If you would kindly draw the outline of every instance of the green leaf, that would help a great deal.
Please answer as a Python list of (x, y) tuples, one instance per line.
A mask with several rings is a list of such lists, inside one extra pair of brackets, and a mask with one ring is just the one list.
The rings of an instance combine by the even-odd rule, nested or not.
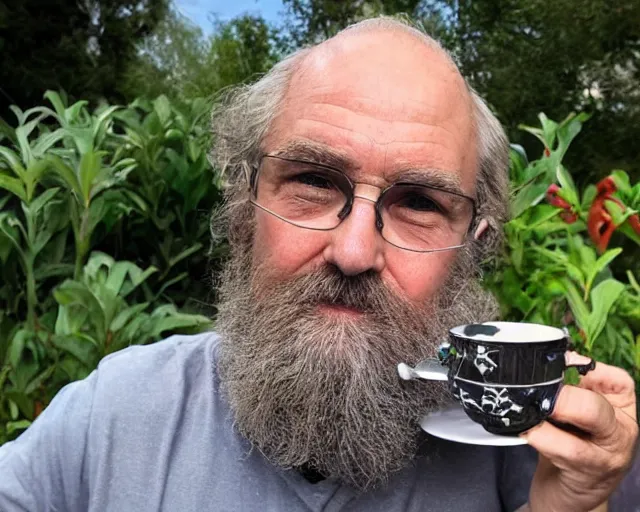
[(567, 299), (574, 317), (578, 325), (586, 332), (590, 316), (590, 312), (580, 293), (571, 280), (562, 277), (561, 282), (565, 289)]
[(54, 290), (53, 294), (56, 301), (63, 306), (77, 306), (87, 310), (90, 314), (91, 320), (96, 326), (98, 332), (105, 333), (107, 325), (104, 311), (101, 303), (91, 290), (83, 283), (71, 280), (66, 280)]
[(610, 310), (624, 289), (624, 284), (614, 279), (607, 279), (598, 284), (591, 292), (590, 297), (592, 307), (592, 311), (589, 317), (585, 331), (587, 335), (587, 347), (589, 350), (604, 328)]
[(54, 335), (51, 342), (57, 347), (71, 354), (86, 366), (92, 369), (96, 365), (101, 356), (100, 352), (97, 348), (101, 344), (86, 334), (78, 333), (67, 335)]
[[(36, 282), (53, 277), (60, 278), (65, 278), (69, 277), (73, 275), (74, 268), (72, 264), (62, 263), (55, 264), (44, 264), (39, 266), (35, 273)], [(66, 233), (62, 233), (65, 237), (66, 237)]]
[(590, 183), (584, 191), (582, 200), (581, 205), (581, 211), (588, 211), (591, 205), (597, 194), (597, 189), (595, 185), (591, 184)]
[(98, 138), (101, 133), (104, 129), (106, 124), (111, 118), (114, 112), (122, 108), (118, 106), (111, 106), (100, 113), (97, 117), (95, 121), (93, 133), (94, 138)]
[(130, 272), (131, 284), (127, 286), (126, 283), (122, 288), (120, 294), (121, 297), (125, 298), (136, 288), (146, 280), (149, 276), (158, 271), (157, 267), (151, 266), (145, 270), (140, 273), (134, 272)]
[(48, 204), (58, 192), (60, 190), (57, 186), (46, 190), (32, 201), (29, 208), (34, 218), (44, 206)]
[(198, 242), (178, 254), (170, 259), (169, 263), (171, 267), (175, 266), (179, 262), (200, 250), (204, 246)]
[(610, 175), (614, 182), (618, 191), (625, 195), (631, 194), (632, 189), (630, 183), (629, 176), (625, 171), (619, 170), (614, 170)]
[(170, 103), (168, 99), (164, 94), (155, 99), (153, 103), (154, 109), (157, 115), (160, 122), (163, 126), (168, 122), (171, 116), (171, 107)]
[(101, 167), (101, 154), (90, 150), (82, 155), (80, 163), (80, 185), (82, 192), (82, 196), (84, 200), (85, 207), (89, 206), (91, 195), (91, 189), (95, 179), (99, 172)]
[(504, 273), (502, 285), (502, 296), (507, 303), (511, 306), (514, 306), (525, 315), (530, 311), (533, 306), (533, 300), (522, 290), (523, 286), (523, 279), (515, 272), (513, 268), (507, 268)]
[(636, 243), (640, 245), (640, 234), (636, 233), (634, 229), (626, 222), (617, 228), (618, 232), (623, 234)]
[(67, 185), (76, 195), (79, 201), (83, 196), (82, 190), (76, 174), (73, 169), (66, 164), (61, 158), (50, 154), (47, 159), (53, 168), (56, 174), (63, 179), (63, 180)]
[(563, 166), (559, 164), (556, 169), (556, 177), (561, 187), (561, 194), (571, 205), (575, 206), (579, 205), (578, 195), (576, 189), (575, 185), (571, 176)]
[(545, 196), (547, 185), (543, 183), (538, 184), (532, 183), (522, 188), (517, 194), (511, 204), (511, 214), (514, 218), (519, 216), (530, 207), (539, 203)]
[(0, 187), (10, 192), (20, 198), (22, 202), (27, 202), (27, 196), (25, 188), (23, 184), (19, 179), (6, 176), (0, 174)]
[(64, 137), (65, 133), (64, 129), (60, 128), (52, 132), (43, 134), (39, 137), (32, 150), (35, 158), (42, 158), (52, 146)]
[(21, 420), (17, 421), (11, 421), (6, 423), (7, 434), (11, 434), (17, 431), (26, 429), (30, 426), (32, 422), (28, 420)]
[(171, 286), (185, 279), (189, 278), (188, 272), (183, 272), (173, 278), (163, 282), (163, 283), (159, 290), (155, 295), (155, 299), (158, 300), (165, 290)]
[(512, 143), (510, 145), (510, 153), (512, 162), (518, 166), (520, 170), (524, 170), (529, 164), (528, 158), (524, 149), (521, 145)]
[(48, 114), (43, 113), (26, 123), (16, 128), (15, 133), (18, 140), (18, 145), (20, 149), (22, 161), (26, 164), (29, 165), (33, 158), (33, 154), (29, 143), (28, 138), (32, 131), (36, 128), (43, 118), (47, 117)]
[(524, 229), (527, 230), (532, 230), (538, 227), (542, 224), (553, 218), (557, 217), (560, 213), (561, 209), (545, 204), (539, 204), (534, 207), (530, 210), (531, 214), (528, 220), (527, 225)]
[(590, 115), (582, 111), (579, 115), (569, 114), (560, 124), (557, 131), (558, 145), (556, 152), (558, 161), (562, 160), (571, 143), (580, 132), (582, 128), (583, 123), (589, 119)]
[(119, 312), (115, 318), (112, 321), (109, 327), (109, 331), (116, 333), (122, 329), (132, 318), (141, 313), (148, 307), (149, 303), (145, 302), (128, 307)]
[(26, 342), (30, 336), (30, 332), (25, 329), (19, 329), (14, 335), (9, 347), (8, 355), (10, 364), (15, 368), (19, 366), (22, 356), (23, 351), (25, 347)]
[(195, 315), (179, 313), (172, 304), (167, 304), (156, 308), (151, 315), (150, 320), (153, 326), (153, 336), (158, 337), (166, 331), (173, 331), (179, 329), (195, 329), (200, 330), (211, 325), (211, 319), (201, 315)]
[(44, 98), (49, 100), (53, 106), (58, 116), (60, 121), (64, 123), (65, 119), (65, 107), (63, 102), (59, 94), (55, 91), (51, 90), (47, 90), (44, 95)]
[(82, 113), (82, 111), (87, 104), (88, 106), (88, 101), (84, 100), (80, 100), (75, 103), (66, 109), (64, 115), (66, 122), (70, 124), (74, 122), (79, 118)]
[(607, 210), (611, 216), (615, 226), (618, 227), (626, 222), (628, 218), (638, 212), (630, 208), (623, 207), (615, 201), (607, 199), (605, 201), (605, 205)]
[(557, 129), (558, 129), (558, 124), (553, 121), (548, 119), (544, 113), (540, 113), (538, 116), (542, 126), (542, 130), (544, 141), (545, 146), (548, 148), (553, 148), (555, 142)]
[(16, 420), (18, 418), (19, 412), (18, 406), (16, 404), (13, 400), (9, 400), (10, 416), (12, 420)]
[(79, 154), (83, 155), (87, 153), (93, 152), (94, 144), (93, 130), (90, 126), (85, 128), (73, 127), (67, 127), (66, 130), (67, 134), (71, 137), (76, 147)]
[(123, 284), (128, 273), (131, 277), (132, 282), (136, 279), (132, 276), (136, 276), (136, 278), (142, 274), (142, 270), (133, 263), (126, 261), (122, 261), (114, 264), (110, 270), (109, 275), (105, 284), (107, 288), (111, 290), (117, 296), (120, 292)]
[(623, 249), (621, 248), (614, 248), (607, 251), (598, 258), (593, 266), (590, 270), (586, 285), (586, 289), (587, 293), (588, 293), (594, 280), (598, 274), (606, 268), (616, 257), (622, 253)]
[(15, 152), (4, 146), (0, 146), (0, 154), (6, 161), (9, 165), (13, 172), (21, 179), (23, 178), (25, 171), (23, 164), (21, 160)]
[(546, 147), (546, 141), (545, 136), (543, 130), (526, 125), (522, 124), (519, 124), (518, 127), (519, 129), (527, 132), (533, 135)]
[(52, 365), (33, 379), (25, 389), (25, 393), (28, 394), (34, 393), (53, 373), (55, 371), (55, 367), (56, 366)]

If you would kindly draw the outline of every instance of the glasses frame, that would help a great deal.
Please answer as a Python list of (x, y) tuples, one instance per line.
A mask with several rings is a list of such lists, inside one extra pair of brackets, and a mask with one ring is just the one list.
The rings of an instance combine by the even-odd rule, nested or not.
[[(347, 218), (351, 211), (356, 198), (360, 198), (373, 203), (376, 216), (376, 228), (385, 242), (399, 249), (417, 253), (427, 253), (447, 251), (464, 247), (467, 239), (473, 228), (477, 217), (477, 211), (475, 199), (467, 195), (443, 189), (438, 187), (408, 182), (396, 182), (382, 189), (376, 201), (365, 196), (355, 194), (355, 187), (358, 183), (351, 180), (347, 174), (340, 170), (330, 166), (312, 161), (286, 157), (270, 154), (265, 154), (260, 157), (258, 164), (252, 167), (250, 176), (248, 176), (249, 190), (251, 197), (250, 201), (253, 205), (287, 223), (300, 228), (315, 231), (331, 231), (337, 228)], [(347, 202), (338, 215), (339, 221), (337, 225), (330, 228), (318, 228), (301, 225), (282, 216), (256, 202), (256, 187), (262, 162), (266, 158), (275, 159), (293, 163), (311, 165), (341, 175), (349, 185), (349, 193), (346, 198)], [(464, 239), (463, 243), (445, 248), (422, 250), (408, 248), (400, 246), (388, 240), (383, 233), (384, 224), (382, 220), (381, 206), (384, 196), (390, 190), (402, 186), (422, 187), (443, 192), (464, 198), (470, 202), (472, 207), (472, 215)]]

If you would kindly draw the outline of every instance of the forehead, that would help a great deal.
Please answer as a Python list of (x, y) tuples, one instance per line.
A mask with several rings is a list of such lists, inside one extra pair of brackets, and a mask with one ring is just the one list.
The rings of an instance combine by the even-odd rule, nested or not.
[(360, 34), (342, 35), (313, 49), (298, 66), (289, 84), (282, 106), (262, 144), (265, 152), (273, 152), (302, 140), (331, 148), (345, 158), (360, 174), (359, 178), (380, 184), (399, 167), (438, 169), (453, 175), (466, 192), (473, 192), (477, 162), (470, 96), (463, 80), (453, 64), (439, 51), (405, 33), (378, 30)]

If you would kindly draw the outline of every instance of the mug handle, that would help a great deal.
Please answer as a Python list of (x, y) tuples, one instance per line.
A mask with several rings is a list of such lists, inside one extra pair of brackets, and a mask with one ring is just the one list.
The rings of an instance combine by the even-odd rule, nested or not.
[(587, 374), (589, 372), (595, 369), (596, 362), (594, 359), (590, 359), (590, 362), (586, 364), (570, 364), (565, 366), (568, 368), (572, 368), (570, 367), (576, 368), (579, 374), (583, 376)]
[(595, 369), (596, 363), (595, 359), (589, 358), (589, 363), (579, 363), (565, 364), (566, 368), (576, 368), (579, 374), (583, 376), (589, 372)]
[[(578, 363), (570, 364), (565, 364), (565, 367), (568, 368), (572, 367), (576, 368), (579, 374), (583, 376), (589, 372), (595, 369), (596, 362), (593, 358), (589, 358), (589, 363), (577, 364)], [(566, 340), (566, 350), (571, 351), (575, 350), (575, 346), (567, 328), (564, 326), (563, 330)], [(566, 358), (566, 351), (565, 356)]]

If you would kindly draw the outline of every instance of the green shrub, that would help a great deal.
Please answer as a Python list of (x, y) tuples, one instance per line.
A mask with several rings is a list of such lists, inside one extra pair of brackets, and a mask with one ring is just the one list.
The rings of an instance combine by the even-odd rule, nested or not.
[(195, 100), (178, 106), (162, 96), (153, 102), (137, 101), (127, 108), (103, 106), (90, 113), (84, 101), (67, 107), (58, 93), (49, 92), (45, 95), (53, 107), (41, 106), (23, 112), (14, 107), (18, 125), (14, 130), (3, 122), (0, 153), (0, 444), (14, 437), (31, 422), (64, 384), (89, 375), (103, 356), (132, 344), (146, 344), (176, 332), (197, 332), (211, 327), (209, 317), (197, 314), (208, 299), (207, 258), (209, 213), (219, 199), (219, 188), (206, 156), (208, 136), (205, 101)]
[(511, 219), (505, 226), (506, 247), (494, 263), (494, 270), (487, 274), (486, 283), (499, 299), (504, 319), (541, 323), (568, 328), (578, 350), (605, 362), (624, 367), (640, 381), (640, 288), (631, 270), (617, 269), (615, 276), (610, 265), (622, 252), (622, 248), (606, 248), (614, 231), (640, 244), (640, 229), (637, 212), (640, 207), (640, 184), (630, 185), (628, 176), (623, 171), (616, 171), (596, 185), (590, 185), (581, 192), (577, 190), (569, 173), (561, 163), (567, 150), (587, 119), (586, 115), (570, 116), (558, 125), (541, 114), (541, 128), (521, 127), (540, 139), (544, 146), (541, 158), (530, 162), (520, 146), (512, 146), (510, 176), (512, 188)]

